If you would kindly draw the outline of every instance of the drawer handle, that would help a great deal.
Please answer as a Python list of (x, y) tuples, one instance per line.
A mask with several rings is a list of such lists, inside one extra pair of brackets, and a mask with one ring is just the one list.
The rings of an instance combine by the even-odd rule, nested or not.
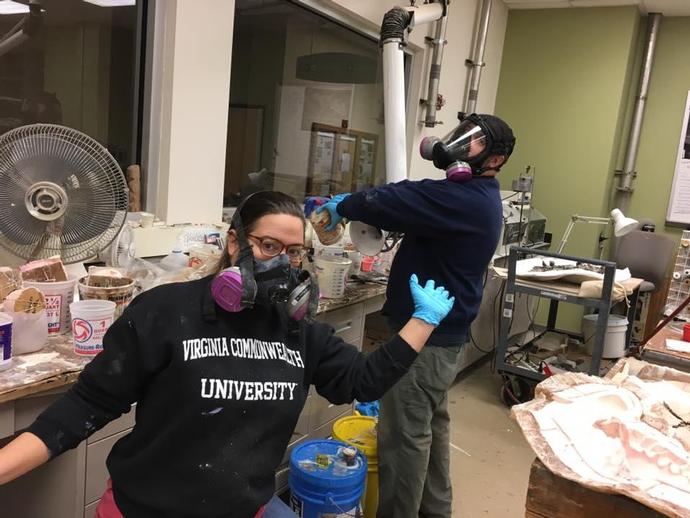
[(350, 321), (346, 323), (341, 327), (335, 330), (335, 334), (342, 333), (340, 332), (346, 331), (352, 328), (353, 321)]

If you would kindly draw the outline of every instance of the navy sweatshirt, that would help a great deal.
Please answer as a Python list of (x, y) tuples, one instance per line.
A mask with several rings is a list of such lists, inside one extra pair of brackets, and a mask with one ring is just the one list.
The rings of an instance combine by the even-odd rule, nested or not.
[(416, 272), (422, 284), (431, 279), (444, 286), (456, 300), (450, 313), (437, 327), (428, 343), (434, 345), (448, 345), (466, 341), (471, 322), (477, 315), (482, 297), (484, 273), (491, 260), (499, 240), (502, 223), (502, 209), (498, 181), (490, 177), (479, 177), (462, 183), (439, 180), (404, 181), (352, 194), (337, 205), (337, 212), (347, 219), (359, 221), (390, 231), (404, 232), (405, 236), (393, 260), (383, 312), (397, 324), (402, 325), (411, 317), (414, 308), (409, 286), (410, 275)]
[(282, 458), (312, 384), (318, 392), (334, 404), (377, 399), (407, 371), (417, 354), (399, 335), (368, 357), (342, 341), (328, 325), (299, 323), (299, 333), (288, 333), (286, 321), (273, 306), (260, 306), (233, 314), (217, 307), (210, 293), (210, 279), (161, 286), (138, 296), (106, 333), (103, 351), (88, 365), (68, 393), (40, 415), (27, 431), (37, 435), (47, 446), (53, 457), (74, 446), (137, 403), (136, 423), (131, 433), (117, 441), (107, 460), (116, 503), (126, 518), (153, 517), (252, 517), (274, 492), (274, 472)]

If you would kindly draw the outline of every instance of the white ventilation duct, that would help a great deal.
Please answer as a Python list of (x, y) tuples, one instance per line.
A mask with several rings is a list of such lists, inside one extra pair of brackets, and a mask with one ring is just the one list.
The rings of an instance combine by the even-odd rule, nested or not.
[[(425, 4), (418, 6), (414, 5), (406, 8), (396, 7), (387, 12), (383, 19), (380, 38), (383, 46), (383, 68), (386, 180), (390, 183), (407, 179), (406, 124), (405, 96), (404, 49), (407, 33), (415, 26), (443, 19), (443, 25), (437, 26), (437, 41), (445, 34), (446, 1)], [(434, 79), (435, 85), (430, 84), (430, 94), (434, 97), (431, 101), (435, 122), (435, 106), (442, 55), (442, 44), (437, 44), (432, 59), (437, 66), (432, 66), (430, 82)]]

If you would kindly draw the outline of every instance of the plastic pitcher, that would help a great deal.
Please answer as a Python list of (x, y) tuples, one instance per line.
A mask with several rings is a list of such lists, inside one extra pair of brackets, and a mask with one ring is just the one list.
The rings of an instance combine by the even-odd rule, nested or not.
[(320, 291), (323, 297), (328, 298), (340, 298), (344, 295), (347, 277), (349, 269), (353, 261), (348, 258), (333, 256), (320, 256), (315, 259), (315, 267)]

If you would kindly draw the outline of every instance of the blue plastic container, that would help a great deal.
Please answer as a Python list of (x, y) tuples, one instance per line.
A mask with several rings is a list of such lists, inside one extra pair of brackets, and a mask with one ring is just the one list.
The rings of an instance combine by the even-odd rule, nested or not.
[(367, 458), (357, 450), (353, 463), (349, 466), (341, 455), (344, 449), (353, 449), (350, 445), (339, 441), (329, 440), (315, 440), (306, 442), (298, 446), (292, 451), (290, 462), (289, 484), (291, 489), (291, 505), (294, 512), (302, 518), (320, 518), (325, 514), (337, 515), (350, 513), (359, 506), (364, 489), (367, 472)]

